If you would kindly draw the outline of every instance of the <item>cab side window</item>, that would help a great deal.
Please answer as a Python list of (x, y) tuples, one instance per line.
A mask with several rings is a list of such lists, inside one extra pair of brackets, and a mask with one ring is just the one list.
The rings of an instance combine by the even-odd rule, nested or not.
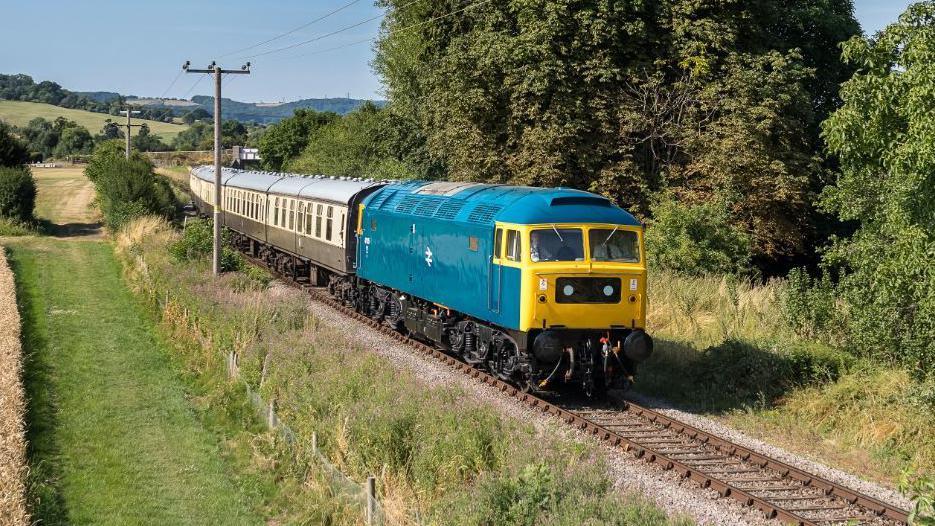
[(498, 259), (501, 258), (502, 252), (503, 230), (497, 227), (495, 235), (494, 248), (494, 258)]
[(521, 240), (520, 233), (515, 230), (507, 230), (507, 237), (506, 258), (511, 261), (521, 261)]

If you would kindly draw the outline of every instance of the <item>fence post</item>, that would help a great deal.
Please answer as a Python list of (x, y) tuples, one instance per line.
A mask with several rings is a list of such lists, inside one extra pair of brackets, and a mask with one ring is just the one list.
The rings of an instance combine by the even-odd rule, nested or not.
[(274, 405), (274, 400), (271, 399), (269, 403), (268, 410), (268, 427), (273, 430), (276, 426), (276, 417)]
[(370, 475), (367, 480), (367, 508), (366, 512), (367, 518), (367, 526), (375, 526), (376, 522), (376, 505), (375, 482), (375, 476)]
[(318, 455), (317, 432), (312, 431), (312, 450), (313, 454)]

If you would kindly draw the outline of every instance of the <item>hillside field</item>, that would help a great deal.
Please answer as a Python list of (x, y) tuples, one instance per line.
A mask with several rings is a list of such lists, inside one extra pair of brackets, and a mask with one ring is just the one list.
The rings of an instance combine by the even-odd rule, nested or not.
[[(23, 126), (36, 117), (52, 120), (60, 116), (74, 121), (88, 129), (92, 135), (99, 134), (108, 117), (118, 123), (125, 122), (125, 117), (116, 116), (60, 107), (48, 104), (18, 101), (0, 100), (0, 119), (12, 125)], [(187, 129), (188, 125), (174, 124), (138, 119), (133, 119), (135, 124), (145, 123), (149, 125), (151, 132), (164, 141), (170, 141), (179, 133)]]

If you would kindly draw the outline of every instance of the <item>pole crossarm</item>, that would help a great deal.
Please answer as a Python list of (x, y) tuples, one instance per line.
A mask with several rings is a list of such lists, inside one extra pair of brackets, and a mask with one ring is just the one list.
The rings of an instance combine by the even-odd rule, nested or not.
[(250, 74), (250, 62), (248, 62), (239, 69), (223, 69), (214, 62), (209, 65), (207, 69), (190, 69), (190, 61), (186, 61), (182, 66), (182, 70), (187, 73), (213, 74), (215, 79), (214, 114), (214, 171), (215, 179), (214, 183), (213, 232), (213, 272), (216, 277), (221, 273), (221, 225), (222, 213), (221, 136), (221, 116), (222, 110), (221, 106), (222, 80), (224, 74)]

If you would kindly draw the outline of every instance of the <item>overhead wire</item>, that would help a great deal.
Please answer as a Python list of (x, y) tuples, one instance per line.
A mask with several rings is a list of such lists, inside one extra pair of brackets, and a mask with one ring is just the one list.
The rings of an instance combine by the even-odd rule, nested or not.
[(159, 97), (161, 99), (165, 97), (174, 86), (184, 73), (184, 70), (180, 70), (178, 73), (168, 86), (162, 93)]
[(180, 98), (185, 99), (186, 99), (190, 93), (194, 90), (203, 79), (209, 75), (205, 73), (198, 77), (196, 81), (189, 90), (185, 92), (185, 94)]
[[(431, 23), (459, 13), (478, 6), (492, 2), (494, 0), (483, 0), (478, 2), (474, 2), (460, 9), (422, 21), (391, 32), (393, 34), (399, 34)], [(378, 36), (368, 38), (333, 47), (293, 56), (287, 58), (296, 59), (328, 52), (333, 51), (376, 40)]]
[(221, 55), (219, 58), (223, 58), (259, 47), (275, 41), (295, 33), (312, 25), (328, 18), (359, 2), (361, 0), (353, 0), (311, 21), (279, 35), (247, 47), (243, 48)]
[[(247, 59), (252, 59), (284, 51), (306, 45), (360, 26), (365, 24), (382, 18), (385, 15), (382, 13), (378, 15), (338, 29), (337, 30), (286, 46), (247, 56), (240, 58)], [(396, 9), (402, 9), (422, 0), (412, 0)]]

